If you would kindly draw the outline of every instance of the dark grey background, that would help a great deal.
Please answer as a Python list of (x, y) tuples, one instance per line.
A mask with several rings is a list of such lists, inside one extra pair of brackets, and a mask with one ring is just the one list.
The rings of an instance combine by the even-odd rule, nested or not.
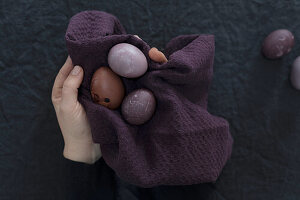
[[(64, 174), (65, 161), (62, 157), (63, 142), (50, 99), (52, 85), (57, 72), (67, 57), (64, 36), (70, 17), (83, 10), (102, 10), (117, 15), (129, 34), (137, 34), (150, 45), (162, 49), (171, 38), (183, 34), (205, 33), (215, 35), (216, 49), (214, 68), (214, 77), (209, 96), (209, 112), (224, 117), (230, 122), (232, 135), (235, 141), (232, 156), (216, 184), (205, 184), (190, 186), (165, 187), (143, 190), (149, 199), (222, 199), (227, 200), (278, 199), (287, 200), (300, 199), (300, 92), (292, 88), (289, 78), (292, 61), (299, 55), (300, 45), (299, 41), (300, 1), (294, 0), (275, 1), (271, 0), (231, 0), (193, 1), (189, 0), (161, 1), (120, 0), (116, 1), (66, 1), (0, 0), (0, 185), (0, 199), (65, 199), (66, 192), (65, 185), (69, 183)], [(272, 31), (281, 28), (291, 29), (295, 36), (296, 44), (291, 53), (281, 59), (273, 61), (265, 59), (260, 52), (261, 43), (266, 35)], [(130, 191), (119, 187), (119, 199), (135, 199)]]

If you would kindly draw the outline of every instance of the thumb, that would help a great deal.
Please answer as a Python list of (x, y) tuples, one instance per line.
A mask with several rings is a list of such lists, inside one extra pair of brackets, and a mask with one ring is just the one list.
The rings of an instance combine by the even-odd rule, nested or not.
[(62, 90), (61, 108), (62, 107), (68, 110), (67, 108), (73, 109), (77, 102), (78, 93), (78, 89), (83, 79), (83, 69), (79, 66), (75, 66), (68, 76), (64, 82)]

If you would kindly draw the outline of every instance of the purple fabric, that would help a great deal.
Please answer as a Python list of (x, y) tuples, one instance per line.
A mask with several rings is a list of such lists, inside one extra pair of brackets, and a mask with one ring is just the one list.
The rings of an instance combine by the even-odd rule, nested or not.
[[(132, 35), (127, 34), (117, 18), (107, 13), (98, 11), (84, 11), (71, 18), (65, 37), (69, 54), (74, 64), (82, 66), (84, 70), (84, 79), (79, 91), (79, 100), (85, 108), (91, 127), (94, 142), (100, 143), (102, 153), (105, 161), (121, 178), (133, 184), (144, 187), (150, 187), (160, 185), (185, 185), (206, 182), (215, 182), (231, 153), (233, 140), (230, 134), (228, 122), (222, 118), (214, 116), (207, 112), (207, 99), (209, 86), (213, 75), (214, 43), (214, 35), (185, 35), (174, 38), (166, 45), (165, 54), (169, 61), (164, 64), (159, 64), (150, 60), (148, 53), (150, 45)], [(151, 120), (144, 124), (139, 126), (130, 125), (122, 118), (120, 110), (110, 110), (100, 105), (93, 103), (90, 93), (90, 81), (95, 70), (102, 66), (108, 66), (107, 56), (111, 47), (122, 42), (133, 44), (141, 50), (147, 58), (149, 67), (145, 75), (136, 79), (130, 79), (122, 78), (126, 88), (126, 94), (138, 88), (147, 88), (153, 92), (157, 101), (157, 108)]]

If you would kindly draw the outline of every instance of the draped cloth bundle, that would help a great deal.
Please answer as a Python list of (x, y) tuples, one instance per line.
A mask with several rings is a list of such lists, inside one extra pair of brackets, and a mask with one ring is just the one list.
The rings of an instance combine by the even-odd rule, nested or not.
[[(132, 184), (144, 187), (151, 187), (159, 185), (186, 185), (207, 182), (215, 182), (231, 153), (233, 140), (230, 134), (228, 122), (222, 118), (211, 115), (207, 110), (208, 89), (213, 75), (214, 41), (214, 35), (186, 35), (175, 37), (166, 45), (164, 52), (169, 61), (162, 64), (152, 61), (148, 55), (150, 47), (147, 43), (131, 34), (127, 34), (124, 28), (116, 17), (108, 13), (97, 11), (85, 11), (75, 15), (71, 19), (65, 36), (68, 52), (74, 64), (82, 66), (84, 70), (84, 78), (79, 90), (78, 97), (79, 101), (85, 108), (90, 125), (94, 142), (100, 144), (103, 157), (106, 163), (115, 171), (118, 176)], [(107, 56), (110, 49), (118, 43), (129, 43), (140, 49), (146, 56), (148, 63), (148, 71), (141, 77), (134, 79), (122, 78), (127, 94), (136, 89), (146, 88), (152, 91), (156, 99), (157, 104), (155, 113), (149, 121), (142, 125), (137, 126), (128, 124), (122, 117), (120, 109), (112, 110), (93, 102), (90, 92), (90, 83), (94, 72), (101, 66), (108, 66)]]

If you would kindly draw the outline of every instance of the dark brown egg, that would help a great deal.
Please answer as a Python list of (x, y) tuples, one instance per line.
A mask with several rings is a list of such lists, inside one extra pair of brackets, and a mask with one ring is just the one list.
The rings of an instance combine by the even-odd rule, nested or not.
[(110, 68), (106, 67), (100, 67), (93, 75), (90, 88), (93, 101), (110, 109), (115, 109), (119, 107), (122, 102), (125, 93), (124, 86), (120, 77), (113, 72)]
[(150, 119), (154, 113), (155, 111), (156, 106), (156, 102), (155, 98), (153, 94), (150, 90), (146, 89), (139, 89), (132, 92), (128, 95), (127, 95), (123, 101), (122, 106), (122, 114), (125, 120), (129, 123), (135, 125), (140, 125), (144, 123)]

